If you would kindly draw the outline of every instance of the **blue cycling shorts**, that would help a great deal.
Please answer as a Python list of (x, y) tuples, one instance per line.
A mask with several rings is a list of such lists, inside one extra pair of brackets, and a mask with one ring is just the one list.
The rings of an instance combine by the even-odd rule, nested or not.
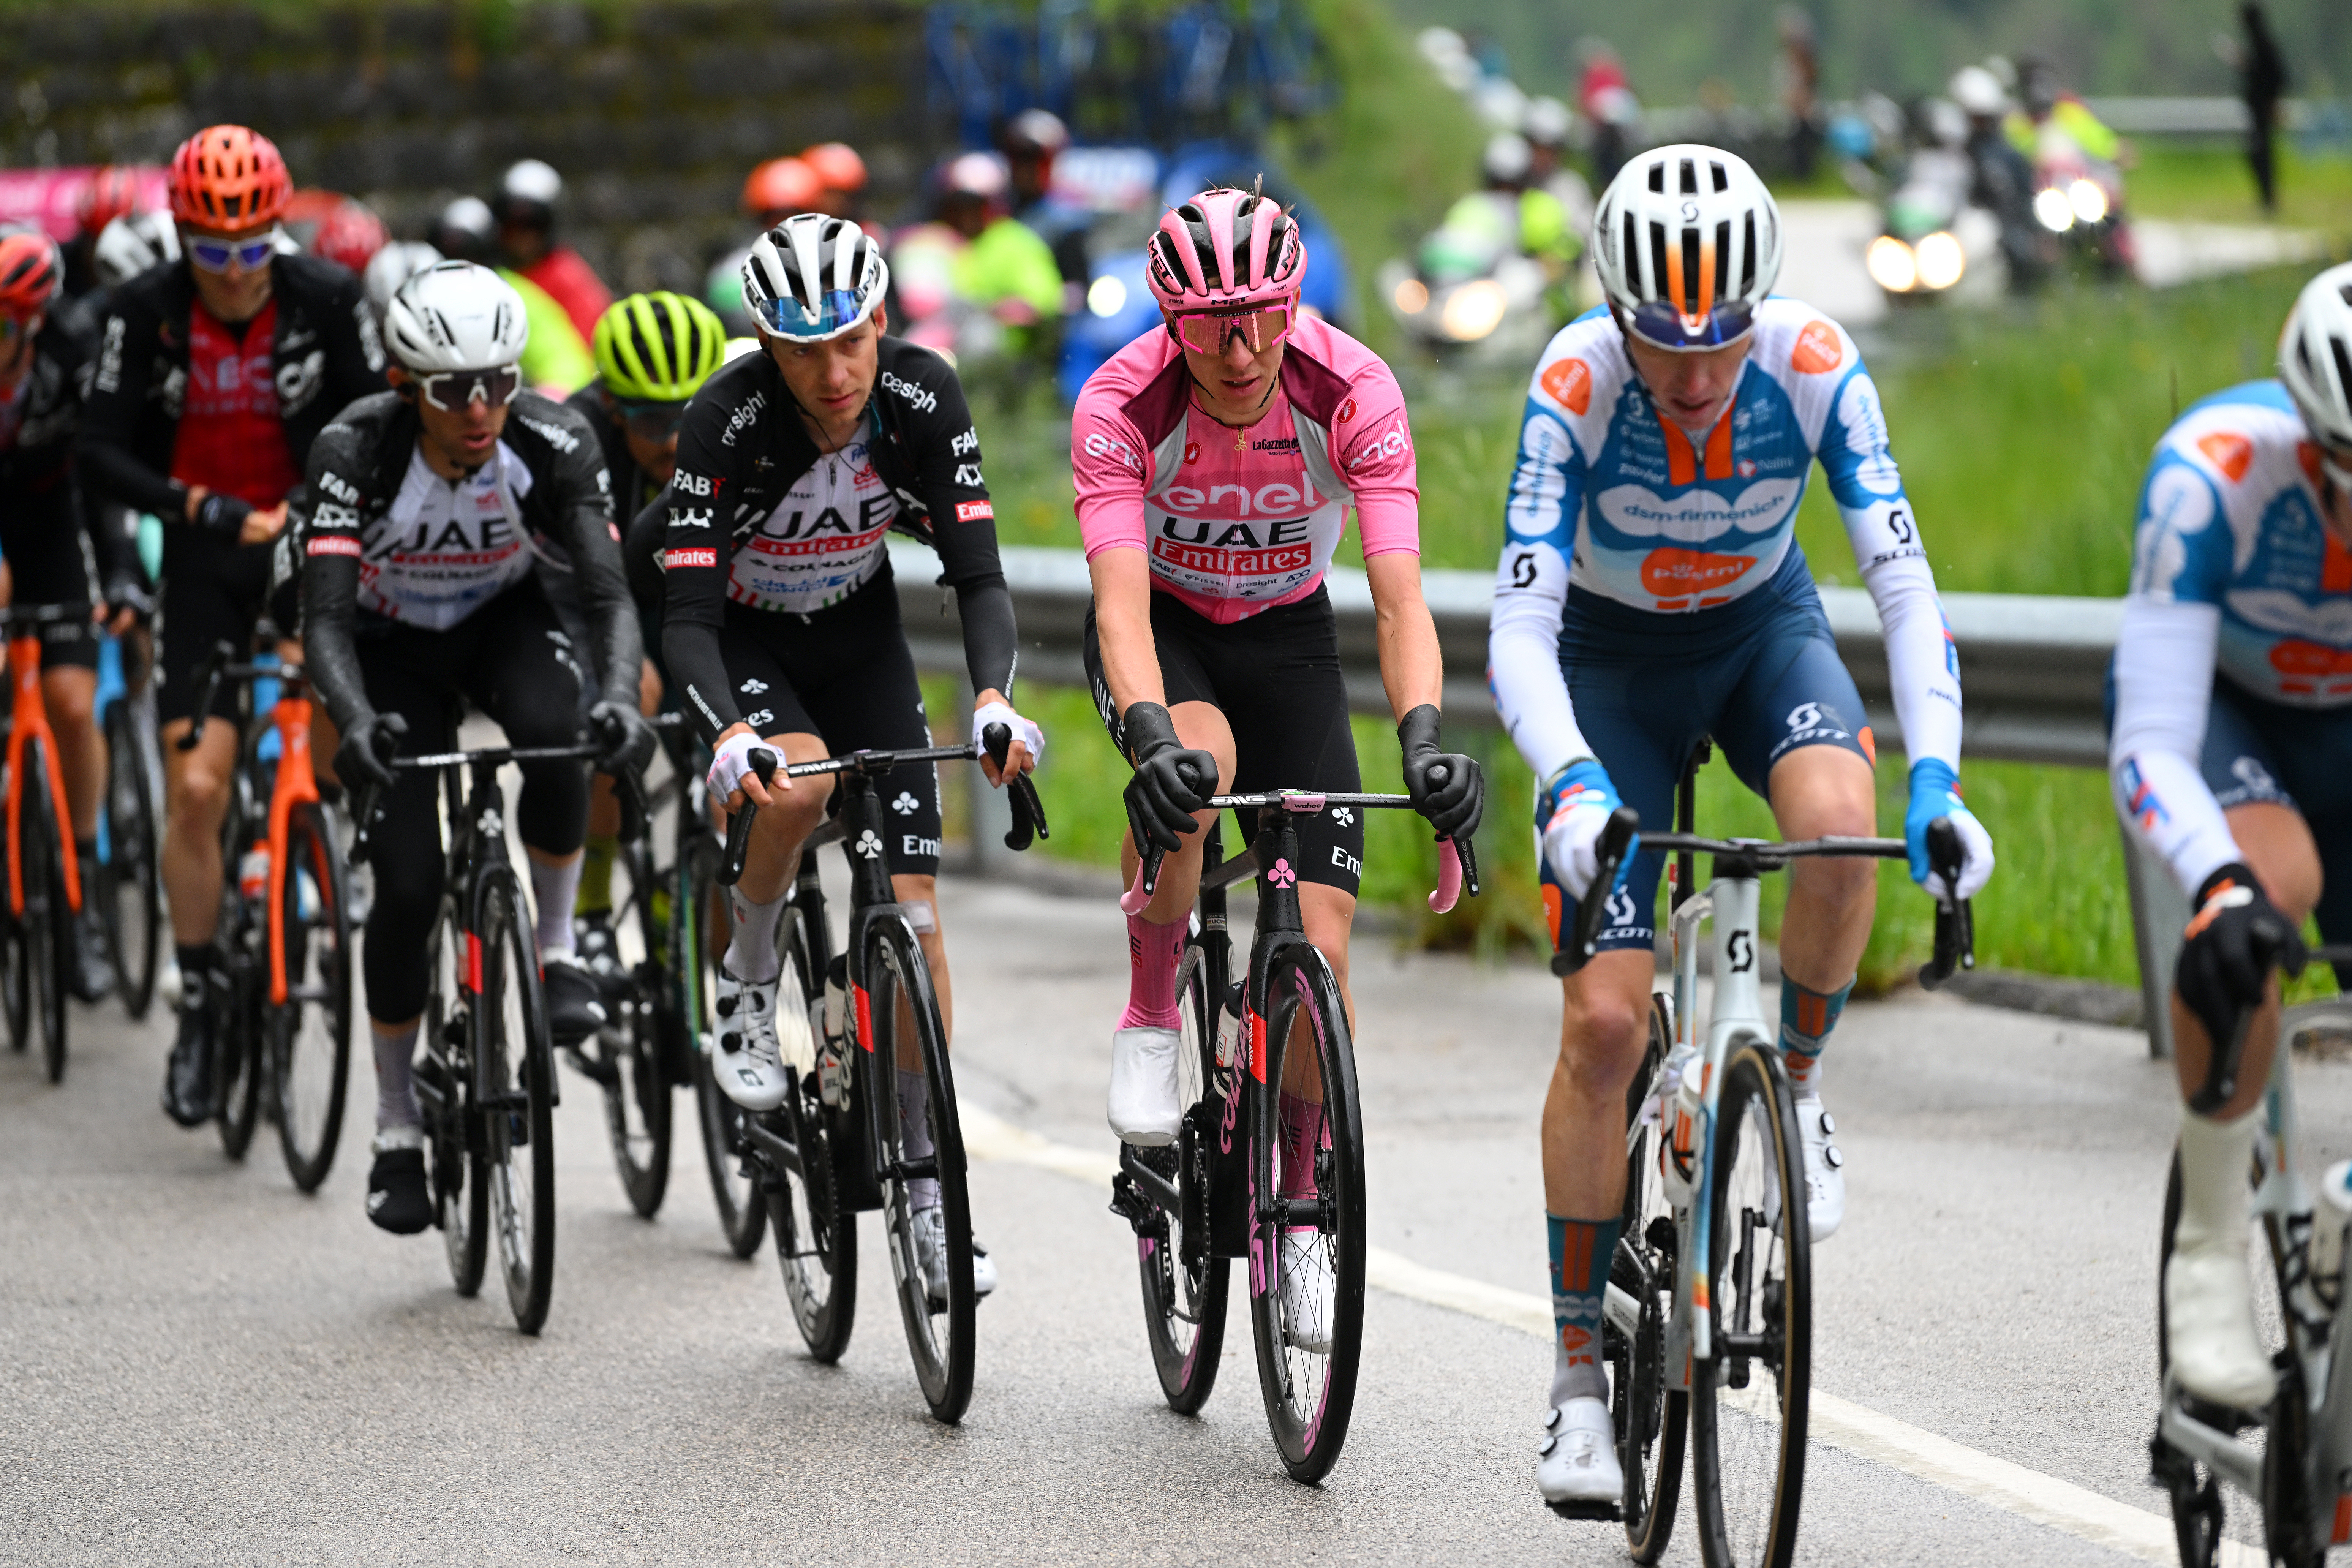
[[(2284, 706), (2253, 695), (2217, 674), (2210, 706), (2207, 734), (2200, 761), (2204, 782), (2224, 810), (2251, 804), (2278, 804), (2298, 811), (2314, 835), (2321, 863), (2324, 888), (2315, 913), (2324, 940), (2331, 943), (2352, 940), (2352, 707), (2320, 709)], [(2352, 966), (2338, 971), (2340, 980)]]
[[(1793, 548), (1773, 581), (1727, 605), (1682, 616), (1644, 612), (1572, 587), (1563, 617), (1559, 657), (1580, 728), (1622, 796), (1651, 831), (1672, 830), (1675, 788), (1700, 741), (1712, 738), (1743, 784), (1764, 797), (1770, 769), (1781, 757), (1810, 745), (1841, 746), (1874, 765), (1874, 751), (1859, 692), (1842, 661), (1801, 552)], [(1657, 889), (1664, 855), (1643, 849), (1611, 900), (1598, 946), (1603, 951), (1653, 947)], [(1539, 790), (1534, 811), (1543, 895), (1555, 942), (1576, 909), (1540, 853), (1546, 804)]]

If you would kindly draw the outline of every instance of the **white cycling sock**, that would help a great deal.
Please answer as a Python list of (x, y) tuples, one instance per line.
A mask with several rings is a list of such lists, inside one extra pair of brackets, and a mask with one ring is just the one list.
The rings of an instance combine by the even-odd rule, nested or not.
[(782, 959), (776, 944), (780, 909), (790, 891), (788, 888), (766, 903), (752, 903), (738, 890), (730, 890), (730, 904), (733, 918), (733, 931), (724, 962), (729, 972), (743, 981), (762, 984), (774, 981), (780, 973)]
[(370, 1020), (379, 1093), (374, 1122), (379, 1132), (392, 1128), (420, 1125), (422, 1118), (412, 1079), (412, 1057), (420, 1028), (415, 1024), (393, 1033)]
[[(898, 1069), (896, 1075), (903, 1152), (908, 1159), (930, 1158), (934, 1151), (928, 1114), (929, 1098), (927, 1075), (921, 1070)], [(940, 1200), (936, 1178), (916, 1178), (909, 1183), (909, 1207), (916, 1211), (937, 1206)]]
[(572, 914), (583, 866), (583, 857), (577, 853), (562, 863), (548, 863), (532, 855), (528, 858), (535, 915), (534, 936), (537, 952), (542, 960), (551, 954), (574, 952)]

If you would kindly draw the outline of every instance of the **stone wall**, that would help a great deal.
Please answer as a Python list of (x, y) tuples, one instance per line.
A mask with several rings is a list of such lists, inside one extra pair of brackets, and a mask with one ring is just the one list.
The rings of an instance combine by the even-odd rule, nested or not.
[(487, 194), (504, 166), (523, 155), (545, 158), (567, 178), (566, 233), (609, 279), (625, 288), (696, 287), (708, 258), (741, 236), (735, 203), (744, 174), (758, 161), (834, 137), (858, 145), (873, 171), (872, 208), (892, 217), (911, 199), (935, 140), (924, 106), (922, 11), (887, 0), (651, 0), (633, 4), (244, 5), (130, 9), (84, 1), (53, 8), (0, 7), (0, 165), (161, 161), (194, 127), (224, 120), (248, 122), (278, 142), (299, 184), (339, 189), (368, 199), (404, 237), (418, 234), (436, 205), (457, 193)]

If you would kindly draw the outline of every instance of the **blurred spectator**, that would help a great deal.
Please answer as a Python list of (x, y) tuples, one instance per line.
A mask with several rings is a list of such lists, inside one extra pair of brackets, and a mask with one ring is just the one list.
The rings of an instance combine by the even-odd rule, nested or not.
[(1811, 178), (1820, 141), (1819, 67), (1815, 26), (1811, 15), (1796, 5), (1784, 5), (1779, 14), (1778, 27), (1780, 47), (1777, 69), (1780, 101), (1790, 118), (1789, 150), (1793, 173), (1800, 181)]
[(1594, 180), (1604, 189), (1633, 152), (1631, 138), (1641, 111), (1618, 54), (1612, 44), (1596, 37), (1586, 37), (1575, 47), (1580, 70), (1578, 108), (1593, 128), (1592, 154)]
[(869, 175), (862, 157), (848, 143), (830, 141), (809, 147), (799, 157), (817, 176), (820, 190), (812, 208), (831, 216), (856, 219)]
[(2018, 96), (2024, 112), (2011, 115), (2007, 125), (2011, 140), (2029, 157), (2042, 158), (2043, 141), (2062, 138), (2084, 157), (2102, 163), (2120, 163), (2124, 147), (2116, 133), (2099, 121), (2079, 96), (2063, 89), (2054, 65), (2038, 57), (2025, 56), (2017, 60)]
[(362, 276), (363, 288), (371, 306), (380, 321), (394, 294), (408, 279), (444, 259), (442, 253), (429, 243), (393, 241), (382, 248), (370, 260)]
[(1583, 249), (1581, 231), (1572, 226), (1568, 206), (1550, 190), (1532, 183), (1533, 151), (1527, 139), (1514, 132), (1498, 132), (1488, 140), (1481, 159), (1482, 189), (1465, 195), (1451, 206), (1437, 234), (1424, 243), (1425, 257), (1444, 257), (1431, 268), (1435, 275), (1455, 270), (1468, 276), (1489, 272), (1505, 255), (1521, 254), (1541, 264), (1547, 279), (1547, 295), (1554, 313), (1563, 321), (1572, 313), (1566, 284)]
[(1565, 207), (1570, 233), (1580, 237), (1590, 231), (1594, 204), (1591, 190), (1580, 173), (1565, 162), (1566, 148), (1573, 130), (1573, 115), (1559, 99), (1545, 96), (1533, 99), (1528, 106), (1523, 131), (1530, 149), (1531, 163), (1528, 178), (1529, 187), (1548, 191)]
[(2011, 288), (2022, 290), (2035, 284), (2044, 268), (2042, 231), (2032, 216), (2033, 175), (2030, 163), (2004, 132), (2004, 121), (2010, 110), (2009, 96), (1998, 79), (1984, 67), (1969, 66), (1956, 73), (1948, 87), (1948, 95), (1968, 118), (1968, 132), (1963, 146), (1972, 166), (1969, 203), (1990, 213), (1999, 221), (2001, 248), (2009, 266)]
[(2245, 0), (2240, 10), (2245, 38), (2238, 63), (2242, 95), (2250, 114), (2248, 156), (2265, 212), (2276, 213), (2274, 138), (2279, 105), (2288, 85), (2288, 74), (2259, 0)]
[(1065, 293), (1061, 273), (1045, 241), (1006, 212), (1012, 188), (1006, 163), (994, 153), (966, 153), (940, 166), (933, 174), (933, 218), (895, 235), (890, 258), (894, 322), (904, 321), (900, 336), (951, 353), (968, 374), (981, 362), (999, 355), (1013, 361), (1016, 386), (1028, 367), (1050, 360)]
[(65, 265), (62, 292), (68, 298), (78, 299), (101, 285), (95, 266), (95, 250), (100, 235), (113, 220), (140, 212), (138, 172), (127, 166), (109, 165), (98, 169), (78, 203), (78, 229), (74, 239), (62, 250)]
[(1009, 118), (999, 127), (995, 141), (1008, 165), (1013, 216), (1044, 239), (1052, 253), (1064, 283), (1063, 313), (1073, 313), (1081, 307), (1091, 272), (1088, 239), (1092, 216), (1086, 208), (1055, 198), (1052, 188), (1055, 160), (1072, 139), (1062, 121), (1047, 110), (1031, 108)]
[(611, 294), (587, 262), (573, 250), (556, 242), (556, 205), (562, 195), (562, 180), (551, 166), (537, 159), (523, 159), (507, 169), (495, 205), (499, 255), (507, 268), (531, 280), (560, 304), (574, 329), (574, 336), (583, 346), (611, 302)]
[(562, 303), (522, 271), (498, 263), (497, 250), (501, 227), (488, 204), (474, 196), (462, 196), (447, 204), (433, 226), (429, 244), (445, 257), (495, 266), (502, 279), (515, 288), (525, 304), (528, 341), (520, 364), (526, 384), (561, 400), (595, 378), (595, 370), (591, 351)]

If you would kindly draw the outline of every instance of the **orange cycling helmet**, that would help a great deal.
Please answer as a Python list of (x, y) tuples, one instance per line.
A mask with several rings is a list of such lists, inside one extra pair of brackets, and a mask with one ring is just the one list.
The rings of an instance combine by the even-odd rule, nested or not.
[(138, 171), (121, 165), (106, 165), (98, 170), (78, 202), (78, 216), (81, 234), (94, 236), (116, 217), (128, 216), (141, 209)]
[(814, 173), (824, 188), (841, 192), (856, 192), (863, 189), (867, 181), (867, 171), (860, 155), (846, 142), (831, 142), (812, 145), (799, 156)]
[(22, 321), (44, 311), (58, 289), (61, 272), (57, 247), (44, 232), (20, 231), (0, 237), (0, 316)]
[(202, 130), (181, 145), (171, 163), (169, 178), (172, 212), (181, 223), (229, 235), (266, 228), (281, 217), (291, 195), (290, 178), (278, 150), (265, 137), (243, 126), (217, 125)]
[(793, 214), (812, 209), (824, 187), (818, 174), (804, 160), (792, 156), (769, 160), (756, 167), (746, 180), (741, 197), (743, 212), (757, 218), (773, 214)]

